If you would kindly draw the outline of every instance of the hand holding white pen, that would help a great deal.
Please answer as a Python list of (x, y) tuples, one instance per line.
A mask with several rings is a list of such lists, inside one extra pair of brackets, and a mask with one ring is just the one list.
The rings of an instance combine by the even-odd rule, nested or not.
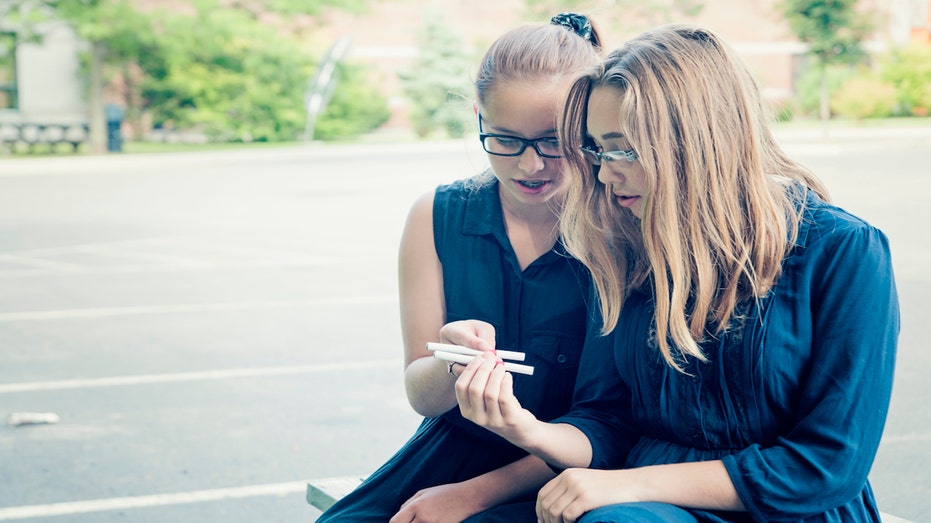
[(473, 361), (468, 364), (456, 380), (455, 387), (456, 398), (462, 415), (474, 423), (487, 429), (522, 447), (531, 437), (531, 433), (535, 423), (540, 423), (531, 412), (521, 406), (513, 391), (513, 374), (505, 371), (505, 364), (492, 353), (488, 352), (474, 357)]
[[(449, 344), (428, 342), (426, 345), (426, 349), (433, 352), (434, 357), (443, 360), (467, 365), (477, 356), (481, 355), (482, 351), (462, 346)], [(529, 375), (533, 375), (533, 366), (507, 362), (503, 362), (505, 370), (512, 372)], [(526, 355), (521, 352), (502, 350), (498, 350), (494, 353), (502, 360), (524, 361)]]

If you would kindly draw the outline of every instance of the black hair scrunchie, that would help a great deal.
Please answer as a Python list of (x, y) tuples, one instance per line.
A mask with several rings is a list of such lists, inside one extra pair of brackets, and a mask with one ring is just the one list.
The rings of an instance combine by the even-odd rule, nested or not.
[(557, 14), (551, 18), (550, 23), (554, 25), (562, 26), (597, 46), (598, 42), (595, 39), (593, 28), (591, 22), (586, 16), (578, 14), (565, 12)]

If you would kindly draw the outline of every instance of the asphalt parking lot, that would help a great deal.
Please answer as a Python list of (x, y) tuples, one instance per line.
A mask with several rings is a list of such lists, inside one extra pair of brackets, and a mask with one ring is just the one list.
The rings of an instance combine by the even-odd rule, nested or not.
[[(58, 423), (0, 427), (0, 522), (312, 521), (317, 513), (303, 500), (306, 480), (371, 472), (407, 439), (419, 421), (404, 399), (397, 303), (395, 251), (409, 203), (437, 184), (473, 174), (486, 165), (477, 143), (453, 141), (391, 145), (312, 146), (208, 153), (0, 159), (0, 416), (25, 412), (55, 413)], [(891, 240), (903, 317), (893, 405), (871, 478), (882, 511), (917, 521), (931, 521), (931, 386), (928, 381), (931, 284), (927, 261), (931, 252), (931, 169), (931, 132), (912, 129), (869, 134), (843, 132), (780, 135), (787, 149), (825, 179), (838, 203), (882, 228)]]

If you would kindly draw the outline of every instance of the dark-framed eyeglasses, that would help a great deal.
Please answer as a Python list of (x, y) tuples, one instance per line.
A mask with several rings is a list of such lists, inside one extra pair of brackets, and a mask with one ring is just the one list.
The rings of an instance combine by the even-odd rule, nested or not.
[(540, 157), (547, 158), (563, 158), (558, 137), (544, 137), (530, 140), (514, 136), (491, 133), (483, 133), (482, 128), (482, 117), (479, 113), (478, 118), (480, 138), (483, 148), (489, 154), (500, 156), (514, 157), (522, 155), (528, 146), (533, 148)]
[(624, 159), (629, 163), (634, 162), (638, 157), (636, 151), (632, 149), (624, 150), (600, 151), (595, 148), (583, 146), (579, 148), (585, 158), (594, 165), (600, 165), (603, 163), (607, 163)]

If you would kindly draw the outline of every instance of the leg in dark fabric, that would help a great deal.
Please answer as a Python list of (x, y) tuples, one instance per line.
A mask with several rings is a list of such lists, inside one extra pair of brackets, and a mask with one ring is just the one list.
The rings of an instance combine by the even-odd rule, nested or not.
[(652, 502), (640, 502), (638, 503), (628, 503), (604, 506), (588, 512), (579, 519), (577, 523), (697, 523), (697, 519), (690, 512), (671, 504)]
[(467, 519), (462, 523), (536, 523), (535, 505), (535, 501), (523, 502), (497, 506), (475, 515)]

